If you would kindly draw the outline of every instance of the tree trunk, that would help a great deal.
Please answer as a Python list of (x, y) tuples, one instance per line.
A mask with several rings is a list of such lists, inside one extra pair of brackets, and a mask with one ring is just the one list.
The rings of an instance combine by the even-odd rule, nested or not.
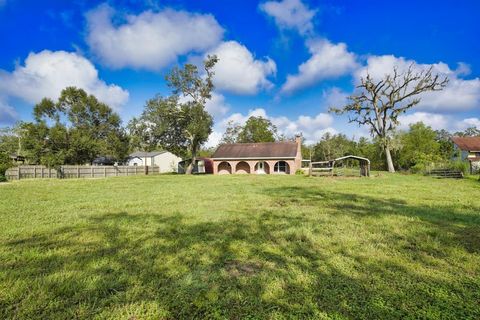
[(388, 146), (385, 146), (384, 149), (386, 156), (387, 165), (388, 169), (389, 172), (394, 173), (395, 171), (391, 154), (390, 149)]
[(196, 158), (196, 152), (192, 152), (192, 160), (190, 164), (188, 166), (186, 170), (185, 174), (192, 174), (192, 170), (193, 171), (197, 156)]

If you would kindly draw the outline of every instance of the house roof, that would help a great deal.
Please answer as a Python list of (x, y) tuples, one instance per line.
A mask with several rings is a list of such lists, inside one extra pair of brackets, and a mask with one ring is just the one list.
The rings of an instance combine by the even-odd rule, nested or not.
[(211, 158), (222, 159), (230, 159), (253, 158), (295, 158), (297, 151), (297, 142), (269, 142), (267, 143), (245, 143), (223, 144), (219, 146)]
[(464, 151), (480, 151), (480, 137), (452, 137), (452, 141), (458, 146), (458, 148)]
[(153, 157), (164, 153), (168, 151), (162, 150), (164, 151), (156, 151), (150, 152), (138, 151), (134, 152), (129, 155), (130, 158), (139, 157)]

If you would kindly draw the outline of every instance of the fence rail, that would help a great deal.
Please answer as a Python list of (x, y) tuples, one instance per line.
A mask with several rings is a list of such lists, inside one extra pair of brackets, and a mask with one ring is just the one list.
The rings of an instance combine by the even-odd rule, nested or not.
[(147, 174), (159, 174), (160, 170), (159, 166), (76, 166), (66, 165), (60, 167), (60, 170), (58, 170), (44, 166), (21, 166), (10, 168), (6, 171), (5, 175), (8, 180), (32, 179), (41, 178), (102, 178), (116, 176), (149, 175)]

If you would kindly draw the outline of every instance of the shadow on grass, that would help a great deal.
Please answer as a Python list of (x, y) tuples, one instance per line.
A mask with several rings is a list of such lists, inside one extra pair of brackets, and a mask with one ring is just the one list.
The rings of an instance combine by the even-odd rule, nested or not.
[[(289, 318), (332, 318), (395, 319), (407, 317), (432, 318), (479, 318), (480, 285), (478, 267), (462, 269), (462, 264), (478, 261), (479, 246), (479, 217), (453, 208), (426, 208), (411, 206), (399, 200), (384, 200), (351, 194), (327, 193), (313, 189), (288, 187), (264, 189), (274, 207), (263, 209), (255, 214), (241, 211), (224, 215), (224, 220), (204, 221), (182, 214), (167, 216), (160, 214), (129, 214), (125, 212), (92, 216), (77, 225), (5, 243), (0, 257), (5, 261), (0, 266), (0, 318), (163, 318), (167, 319), (216, 318), (242, 319), (247, 318), (272, 318), (283, 316)], [(383, 234), (386, 248), (370, 249), (379, 244), (352, 238), (355, 244), (352, 248), (348, 242), (339, 242), (316, 234), (326, 227), (313, 217), (296, 213), (299, 206), (327, 206), (336, 216), (348, 216), (366, 225), (367, 232)], [(381, 230), (361, 219), (401, 216), (411, 219), (412, 228), (401, 233), (389, 234), (390, 225)], [(360, 251), (368, 250), (382, 254), (369, 256)]]

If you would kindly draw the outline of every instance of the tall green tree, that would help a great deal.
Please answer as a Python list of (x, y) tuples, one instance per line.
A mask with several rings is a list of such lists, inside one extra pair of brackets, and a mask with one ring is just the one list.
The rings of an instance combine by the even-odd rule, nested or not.
[(259, 116), (250, 116), (243, 126), (232, 121), (227, 124), (226, 130), (221, 139), (221, 143), (248, 143), (271, 142), (278, 140), (288, 140), (283, 136), (279, 136), (277, 128), (270, 120)]
[(175, 67), (166, 77), (167, 82), (174, 94), (167, 98), (158, 96), (148, 101), (141, 116), (132, 120), (129, 124), (129, 130), (134, 136), (133, 140), (140, 147), (144, 146), (148, 149), (163, 148), (181, 156), (191, 158), (191, 162), (186, 170), (186, 174), (191, 174), (201, 146), (207, 141), (213, 127), (213, 118), (205, 109), (205, 104), (211, 97), (212, 90), (214, 89), (213, 80), (214, 73), (212, 69), (218, 60), (216, 56), (209, 56), (204, 62), (204, 69), (205, 75), (201, 75), (196, 65), (187, 64), (182, 68)]
[(220, 143), (223, 144), (237, 143), (239, 139), (238, 138), (240, 133), (243, 129), (243, 128), (240, 124), (236, 123), (233, 121), (228, 121), (226, 129), (222, 136)]
[(271, 142), (275, 141), (278, 134), (277, 128), (272, 123), (269, 119), (264, 118), (260, 116), (251, 116), (246, 122), (242, 129), (239, 133), (238, 138), (238, 142), (243, 143)]
[(453, 135), (457, 136), (464, 137), (471, 137), (480, 136), (480, 129), (479, 129), (476, 127), (470, 127), (462, 131), (457, 132)]
[(6, 170), (13, 165), (12, 161), (10, 157), (11, 154), (18, 154), (21, 150), (21, 146), (16, 129), (18, 126), (13, 127), (15, 128), (5, 127), (0, 129), (0, 182), (4, 181), (5, 179), (4, 175)]
[(22, 124), (22, 139), (27, 157), (33, 162), (53, 166), (64, 164), (80, 164), (91, 163), (97, 156), (104, 155), (112, 156), (118, 160), (122, 160), (126, 157), (128, 150), (128, 139), (121, 125), (120, 117), (107, 105), (99, 101), (95, 96), (87, 94), (84, 90), (73, 87), (68, 87), (62, 91), (57, 101), (45, 98), (35, 106), (34, 111), (35, 122)]
[(322, 137), (320, 141), (313, 147), (312, 161), (322, 161), (331, 160), (343, 156), (351, 154), (355, 154), (355, 142), (343, 134), (333, 134), (326, 132)]
[(441, 129), (436, 131), (436, 135), (435, 139), (438, 143), (439, 145), (439, 149), (441, 157), (445, 160), (449, 160), (453, 158), (455, 153), (454, 146), (454, 145), (451, 139), (452, 138), (452, 134), (446, 130), (445, 129)]
[(437, 134), (431, 127), (427, 126), (421, 122), (409, 125), (409, 131), (401, 134), (401, 141), (402, 147), (398, 161), (399, 166), (403, 169), (410, 169), (417, 171), (425, 169), (429, 164), (441, 161), (442, 159), (440, 151), (440, 145), (436, 139), (437, 138)]
[(350, 103), (340, 108), (331, 108), (331, 111), (340, 114), (349, 114), (349, 121), (368, 126), (373, 136), (378, 138), (382, 144), (383, 149), (386, 159), (387, 167), (390, 172), (395, 172), (394, 164), (391, 152), (391, 139), (395, 129), (399, 125), (398, 117), (416, 105), (420, 102), (419, 96), (424, 92), (441, 90), (448, 84), (448, 78), (433, 73), (432, 67), (426, 70), (417, 71), (413, 64), (404, 72), (399, 72), (395, 66), (391, 74), (387, 74), (381, 79), (375, 79), (368, 74), (361, 78), (361, 83), (357, 87), (357, 92), (349, 97)]

